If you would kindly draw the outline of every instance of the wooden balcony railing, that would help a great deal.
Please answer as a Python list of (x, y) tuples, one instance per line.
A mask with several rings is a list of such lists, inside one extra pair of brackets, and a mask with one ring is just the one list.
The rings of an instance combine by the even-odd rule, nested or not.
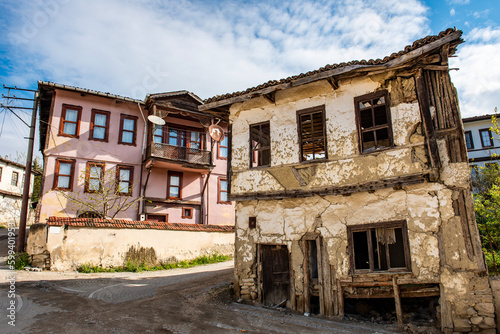
[(153, 143), (148, 147), (147, 154), (148, 157), (152, 157), (163, 158), (171, 160), (186, 162), (194, 164), (205, 165), (211, 165), (211, 152), (203, 150), (171, 145), (160, 143)]

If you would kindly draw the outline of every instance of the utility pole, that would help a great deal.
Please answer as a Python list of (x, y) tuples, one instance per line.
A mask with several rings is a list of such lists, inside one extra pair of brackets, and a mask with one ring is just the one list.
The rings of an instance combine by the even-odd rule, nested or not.
[[(19, 253), (24, 252), (26, 235), (26, 225), (28, 213), (29, 197), (29, 192), (30, 188), (33, 153), (34, 139), (36, 123), (36, 118), (38, 103), (38, 91), (35, 90), (25, 89), (14, 87), (8, 87), (3, 84), (3, 89), (8, 89), (8, 96), (2, 95), (3, 98), (7, 98), (7, 105), (0, 104), (1, 107), (8, 109), (16, 116), (24, 122), (27, 125), (14, 111), (13, 109), (21, 109), (32, 110), (31, 123), (30, 129), (28, 149), (26, 163), (24, 187), (23, 188), (22, 205), (20, 215), (20, 221), (18, 234), (17, 251)], [(34, 92), (34, 98), (32, 99), (10, 96), (11, 89), (12, 90), (27, 92)], [(13, 106), (9, 105), (10, 100), (33, 101), (33, 104), (32, 108), (26, 107)]]

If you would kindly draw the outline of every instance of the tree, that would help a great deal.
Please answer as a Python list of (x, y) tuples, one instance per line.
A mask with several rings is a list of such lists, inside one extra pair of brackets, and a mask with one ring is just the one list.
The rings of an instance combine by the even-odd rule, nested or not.
[[(481, 167), (474, 167), (472, 179), (472, 183), (474, 191), (474, 200), (476, 219), (481, 236), (483, 250), (490, 270), (498, 274), (499, 270), (500, 248), (500, 166), (496, 163), (491, 163)], [(493, 133), (500, 135), (500, 129), (496, 115), (497, 109), (495, 107), (495, 115), (491, 116), (493, 125), (490, 129)]]
[(67, 199), (70, 204), (75, 207), (80, 212), (92, 217), (105, 218), (114, 219), (119, 213), (124, 211), (137, 205), (142, 198), (141, 196), (133, 198), (132, 183), (128, 182), (131, 171), (127, 169), (117, 169), (116, 167), (108, 169), (103, 173), (102, 168), (97, 165), (91, 165), (89, 170), (85, 171), (80, 175), (79, 180), (82, 184), (85, 184), (85, 191), (77, 192), (71, 192), (55, 189), (56, 192)]

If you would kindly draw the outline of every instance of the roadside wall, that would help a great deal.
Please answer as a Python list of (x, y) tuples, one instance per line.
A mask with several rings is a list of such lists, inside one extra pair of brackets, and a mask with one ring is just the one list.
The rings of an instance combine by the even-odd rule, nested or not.
[(75, 226), (76, 222), (56, 225), (50, 222), (46, 224), (36, 224), (44, 226), (31, 232), (28, 242), (28, 254), (34, 258), (39, 254), (46, 253), (50, 254), (50, 269), (58, 271), (73, 270), (84, 264), (98, 265), (104, 267), (112, 267), (121, 266), (129, 260), (139, 264), (143, 262), (149, 265), (191, 259), (204, 255), (217, 253), (227, 255), (234, 255), (234, 228), (230, 226), (223, 226), (219, 228), (206, 225), (164, 223), (159, 226), (151, 226), (150, 222), (135, 222), (141, 225), (101, 223), (87, 224), (92, 226)]

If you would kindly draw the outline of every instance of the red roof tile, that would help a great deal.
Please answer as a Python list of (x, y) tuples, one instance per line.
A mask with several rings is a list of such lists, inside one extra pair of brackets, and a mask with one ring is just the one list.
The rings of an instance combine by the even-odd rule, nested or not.
[(84, 218), (54, 217), (50, 217), (47, 221), (47, 225), (52, 226), (65, 226), (63, 225), (71, 226), (97, 228), (117, 228), (140, 229), (176, 230), (185, 231), (223, 232), (234, 232), (235, 230), (234, 226), (226, 225), (210, 225), (175, 223), (148, 221), (136, 221), (117, 219)]

